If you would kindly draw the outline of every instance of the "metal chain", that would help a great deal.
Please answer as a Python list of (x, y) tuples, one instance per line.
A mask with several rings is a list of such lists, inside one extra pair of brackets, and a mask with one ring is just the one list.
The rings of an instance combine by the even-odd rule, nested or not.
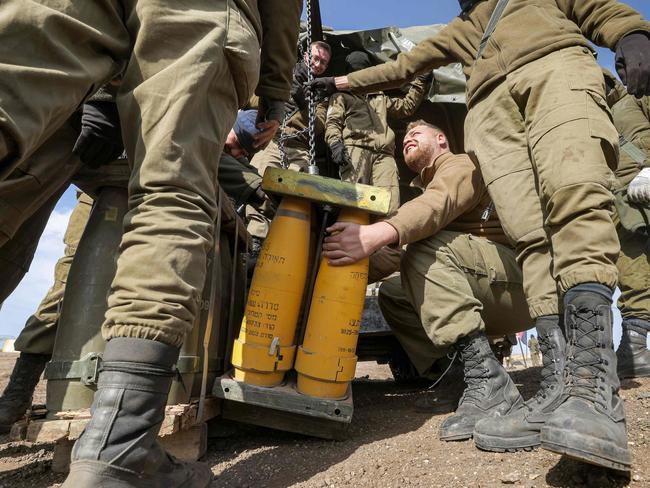
[[(307, 91), (308, 111), (308, 126), (309, 148), (309, 161), (308, 174), (318, 174), (318, 168), (315, 161), (315, 100), (311, 89)], [(307, 0), (307, 50), (308, 54), (307, 61), (307, 77), (308, 83), (311, 83), (314, 77), (311, 69), (312, 59), (312, 51), (311, 47), (312, 43), (312, 20), (311, 1)]]

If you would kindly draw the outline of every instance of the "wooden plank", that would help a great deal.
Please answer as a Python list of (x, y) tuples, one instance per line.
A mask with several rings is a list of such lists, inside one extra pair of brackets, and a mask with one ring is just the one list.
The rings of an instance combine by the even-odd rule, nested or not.
[(71, 453), (75, 441), (68, 439), (60, 439), (56, 444), (54, 450), (51, 468), (54, 473), (68, 473), (70, 465)]
[(207, 450), (207, 445), (208, 431), (207, 424), (204, 422), (198, 425), (195, 425), (190, 428), (160, 438), (160, 442), (167, 452), (179, 459), (185, 461), (196, 461), (203, 457)]

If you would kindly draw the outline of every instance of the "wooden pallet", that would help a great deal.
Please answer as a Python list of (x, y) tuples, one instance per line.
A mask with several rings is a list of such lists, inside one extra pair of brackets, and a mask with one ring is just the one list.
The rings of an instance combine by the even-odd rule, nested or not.
[[(90, 420), (90, 410), (86, 410), (60, 412), (46, 419), (47, 410), (37, 409), (32, 411), (22, 420), (14, 424), (10, 434), (11, 440), (38, 443), (55, 443), (52, 471), (63, 473), (68, 471), (72, 446)], [(221, 400), (216, 398), (207, 398), (205, 402), (204, 419), (197, 419), (198, 402), (186, 404), (167, 406), (159, 434), (159, 439), (163, 447), (172, 455), (182, 460), (195, 461), (202, 457), (207, 449), (207, 421), (221, 414)]]

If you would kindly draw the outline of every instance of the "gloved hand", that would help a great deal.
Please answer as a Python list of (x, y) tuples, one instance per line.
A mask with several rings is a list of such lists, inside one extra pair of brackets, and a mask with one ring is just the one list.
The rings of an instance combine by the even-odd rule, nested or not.
[(343, 179), (352, 171), (353, 167), (352, 162), (343, 142), (341, 141), (335, 141), (330, 147), (332, 157), (332, 161), (339, 166), (339, 173), (342, 179)]
[(84, 164), (90, 167), (95, 168), (112, 161), (118, 158), (124, 151), (118, 111), (115, 103), (103, 101), (91, 101), (84, 103), (82, 108), (81, 125), (81, 131), (73, 148), (73, 153), (77, 155)]
[(324, 96), (329, 96), (337, 92), (338, 90), (336, 86), (334, 77), (322, 77), (320, 78), (315, 78), (310, 82), (305, 83), (305, 87), (310, 90), (311, 90), (313, 94), (320, 94)]
[(630, 183), (627, 190), (627, 193), (629, 201), (639, 204), (646, 205), (650, 204), (650, 168), (644, 168)]
[(430, 83), (433, 79), (433, 71), (428, 71), (428, 72), (417, 76), (416, 79), (426, 84)]
[(646, 95), (650, 95), (650, 33), (643, 31), (637, 31), (628, 34), (618, 41), (616, 51), (616, 55), (615, 59), (616, 69), (624, 85), (626, 85), (628, 93), (640, 98)]
[(280, 100), (272, 99), (265, 97), (260, 97), (259, 105), (256, 122), (257, 127), (261, 131), (254, 136), (255, 141), (254, 148), (264, 148), (275, 135), (281, 124), (285, 114), (285, 102)]

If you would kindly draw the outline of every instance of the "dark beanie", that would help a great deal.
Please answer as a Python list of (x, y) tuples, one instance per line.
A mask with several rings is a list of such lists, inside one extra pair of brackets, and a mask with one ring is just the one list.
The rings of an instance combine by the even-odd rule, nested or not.
[(348, 72), (352, 72), (361, 70), (369, 67), (373, 65), (372, 64), (370, 57), (366, 52), (360, 51), (354, 51), (348, 55), (345, 59)]

